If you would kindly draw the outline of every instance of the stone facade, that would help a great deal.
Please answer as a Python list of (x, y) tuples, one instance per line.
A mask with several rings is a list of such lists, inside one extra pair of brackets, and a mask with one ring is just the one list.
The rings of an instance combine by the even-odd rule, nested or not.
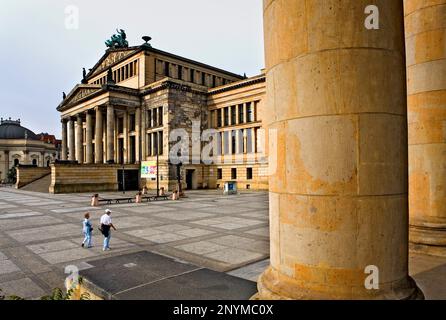
[[(59, 152), (56, 146), (52, 143), (40, 140), (39, 137), (29, 130), (20, 126), (20, 121), (8, 120), (3, 120), (2, 118), (0, 125), (0, 181), (6, 181), (9, 170), (16, 165), (35, 165), (39, 167), (47, 167), (59, 157)], [(12, 126), (15, 134), (9, 135), (6, 134), (5, 126)], [(5, 135), (2, 136), (3, 131), (5, 131)]]
[[(141, 45), (125, 49), (109, 49), (87, 76), (87, 83), (77, 85), (58, 107), (62, 120), (62, 160), (75, 160), (80, 164), (139, 164), (143, 161), (159, 161), (159, 186), (171, 191), (177, 187), (178, 169), (182, 178), (183, 188), (222, 188), (226, 180), (236, 180), (242, 189), (267, 189), (266, 162), (263, 156), (263, 163), (255, 162), (257, 152), (264, 149), (256, 139), (262, 135), (262, 100), (265, 90), (265, 76), (261, 75), (250, 79), (194, 61)], [(246, 132), (241, 144), (242, 148), (237, 152), (225, 149), (223, 140), (220, 148), (223, 153), (214, 163), (205, 163), (201, 157), (201, 150), (206, 144), (202, 139), (203, 132), (210, 129), (220, 132)], [(239, 105), (256, 118), (234, 122), (218, 126), (216, 118), (216, 110), (227, 108), (239, 111)], [(177, 143), (172, 137), (178, 132), (186, 134), (188, 142), (188, 157), (181, 159), (181, 167), (177, 166), (178, 161), (174, 160), (171, 153)], [(244, 161), (231, 165), (221, 160), (230, 154), (233, 159), (237, 153)], [(156, 188), (156, 179), (149, 180), (143, 179), (142, 184), (151, 189)], [(251, 148), (247, 149), (248, 130), (253, 132), (249, 136)], [(237, 169), (237, 179), (227, 173)], [(108, 73), (114, 80), (107, 79)]]
[[(364, 27), (364, 10), (370, 2), (359, 0), (330, 1), (324, 5), (315, 0), (300, 1), (270, 0), (264, 2), (265, 43), (267, 76), (267, 127), (278, 130), (277, 148), (269, 152), (276, 154), (270, 164), (278, 169), (270, 178), (270, 219), (271, 265), (261, 276), (258, 283), (260, 299), (401, 299), (422, 297), (415, 283), (408, 275), (407, 137), (403, 7), (402, 1), (376, 0), (381, 13), (380, 30), (370, 30)], [(366, 286), (368, 273), (375, 273), (377, 287)]]
[(410, 223), (410, 240), (414, 249), (429, 253), (438, 254), (446, 256), (446, 0), (427, 1), (405, 0), (405, 18), (408, 90), (409, 153), (409, 201)]

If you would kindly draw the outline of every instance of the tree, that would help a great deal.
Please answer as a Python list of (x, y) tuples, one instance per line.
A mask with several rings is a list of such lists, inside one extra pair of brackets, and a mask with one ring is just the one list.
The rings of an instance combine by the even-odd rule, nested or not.
[(10, 183), (15, 184), (17, 180), (17, 172), (15, 167), (13, 167), (8, 171), (7, 176), (7, 181)]

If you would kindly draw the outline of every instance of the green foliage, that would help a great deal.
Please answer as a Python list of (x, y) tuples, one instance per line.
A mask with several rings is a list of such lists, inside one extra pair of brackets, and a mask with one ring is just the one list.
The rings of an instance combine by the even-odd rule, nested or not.
[(7, 175), (7, 179), (8, 183), (10, 183), (15, 184), (17, 180), (17, 172), (15, 167), (13, 167), (8, 171)]
[[(75, 290), (75, 288), (72, 288), (65, 293), (63, 289), (58, 288), (54, 288), (51, 294), (51, 295), (44, 296), (39, 299), (42, 300), (71, 300)], [(17, 296), (11, 296), (5, 297), (5, 296), (1, 294), (2, 290), (0, 289), (0, 300), (25, 300), (24, 298)], [(80, 296), (80, 300), (90, 300), (90, 296), (88, 293), (84, 293)], [(80, 276), (79, 278), (79, 284), (83, 283), (82, 282), (82, 278)]]

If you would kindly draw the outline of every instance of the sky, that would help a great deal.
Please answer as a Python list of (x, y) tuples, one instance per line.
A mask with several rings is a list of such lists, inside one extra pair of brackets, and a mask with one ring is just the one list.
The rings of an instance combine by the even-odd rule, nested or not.
[[(62, 99), (62, 91), (68, 93), (82, 79), (82, 68), (91, 69), (106, 51), (105, 40), (110, 38), (117, 28), (125, 29), (130, 46), (139, 45), (144, 42), (141, 37), (147, 35), (153, 38), (151, 43), (153, 47), (224, 69), (238, 74), (252, 76), (259, 74), (264, 65), (262, 8), (262, 1), (258, 0), (126, 0), (2, 0), (0, 8), (0, 65), (1, 69), (0, 84), (0, 117), (6, 118), (21, 119), (21, 124), (36, 133), (47, 132), (61, 138), (60, 116), (56, 109)], [(78, 10), (78, 20), (72, 18), (76, 10)]]

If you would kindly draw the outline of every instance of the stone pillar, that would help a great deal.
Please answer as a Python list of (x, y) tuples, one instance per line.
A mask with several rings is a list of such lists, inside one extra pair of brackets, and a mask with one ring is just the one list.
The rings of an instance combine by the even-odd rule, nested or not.
[(140, 108), (136, 108), (135, 115), (135, 161), (138, 165), (141, 161), (141, 110)]
[(143, 108), (141, 115), (142, 119), (141, 124), (141, 138), (140, 136), (141, 144), (140, 150), (141, 154), (141, 161), (145, 161), (147, 156), (147, 136), (146, 132), (147, 128), (147, 121), (146, 116), (147, 118), (147, 112), (145, 108)]
[(87, 111), (86, 114), (86, 154), (85, 163), (90, 164), (94, 163), (93, 162), (93, 118), (92, 111)]
[(76, 148), (76, 159), (80, 165), (84, 162), (83, 159), (83, 120), (81, 114), (77, 116), (76, 136), (75, 140)]
[(108, 105), (107, 108), (107, 162), (114, 162), (114, 139), (115, 123), (115, 119), (114, 108), (112, 105)]
[[(379, 30), (365, 29), (365, 9), (371, 2), (367, 0), (308, 0), (304, 1), (264, 0), (264, 20), (267, 80), (265, 117), (267, 127), (277, 132), (277, 148), (270, 150), (270, 179), (270, 248), (271, 266), (259, 277), (257, 297), (263, 299), (401, 299), (423, 297), (415, 283), (408, 275), (407, 140), (403, 15), (403, 1), (374, 0), (381, 13)], [(365, 272), (371, 272), (379, 289), (367, 289), (366, 285), (369, 275)]]
[(243, 114), (243, 123), (247, 123), (248, 121), (248, 112), (247, 103), (244, 103), (243, 106), (244, 111)]
[(69, 151), (69, 155), (68, 160), (73, 161), (75, 161), (76, 148), (75, 143), (75, 124), (74, 126), (75, 118), (73, 117), (71, 117), (68, 123), (69, 137), (69, 145), (68, 143)]
[(62, 119), (61, 124), (62, 122), (62, 148), (61, 152), (62, 152), (61, 156), (61, 160), (67, 160), (68, 141), (68, 139), (67, 134), (68, 136), (67, 127), (67, 121), (66, 119)]
[(446, 105), (446, 0), (438, 0), (433, 3), (426, 1), (405, 0), (406, 48), (408, 88), (409, 155), (409, 193), (410, 235), (411, 249), (446, 256)]
[(107, 119), (106, 115), (105, 118), (103, 115), (103, 163), (106, 163), (107, 161), (107, 157), (108, 153), (107, 148), (108, 144), (107, 137), (107, 129), (104, 130), (104, 128), (107, 128)]
[(129, 117), (128, 115), (128, 111), (126, 110), (123, 115), (123, 160), (124, 164), (128, 164), (129, 162), (129, 151), (130, 153), (129, 146), (129, 125), (128, 121)]
[(99, 164), (103, 163), (103, 120), (102, 111), (100, 107), (96, 107), (95, 110), (96, 115), (95, 124), (95, 164)]

